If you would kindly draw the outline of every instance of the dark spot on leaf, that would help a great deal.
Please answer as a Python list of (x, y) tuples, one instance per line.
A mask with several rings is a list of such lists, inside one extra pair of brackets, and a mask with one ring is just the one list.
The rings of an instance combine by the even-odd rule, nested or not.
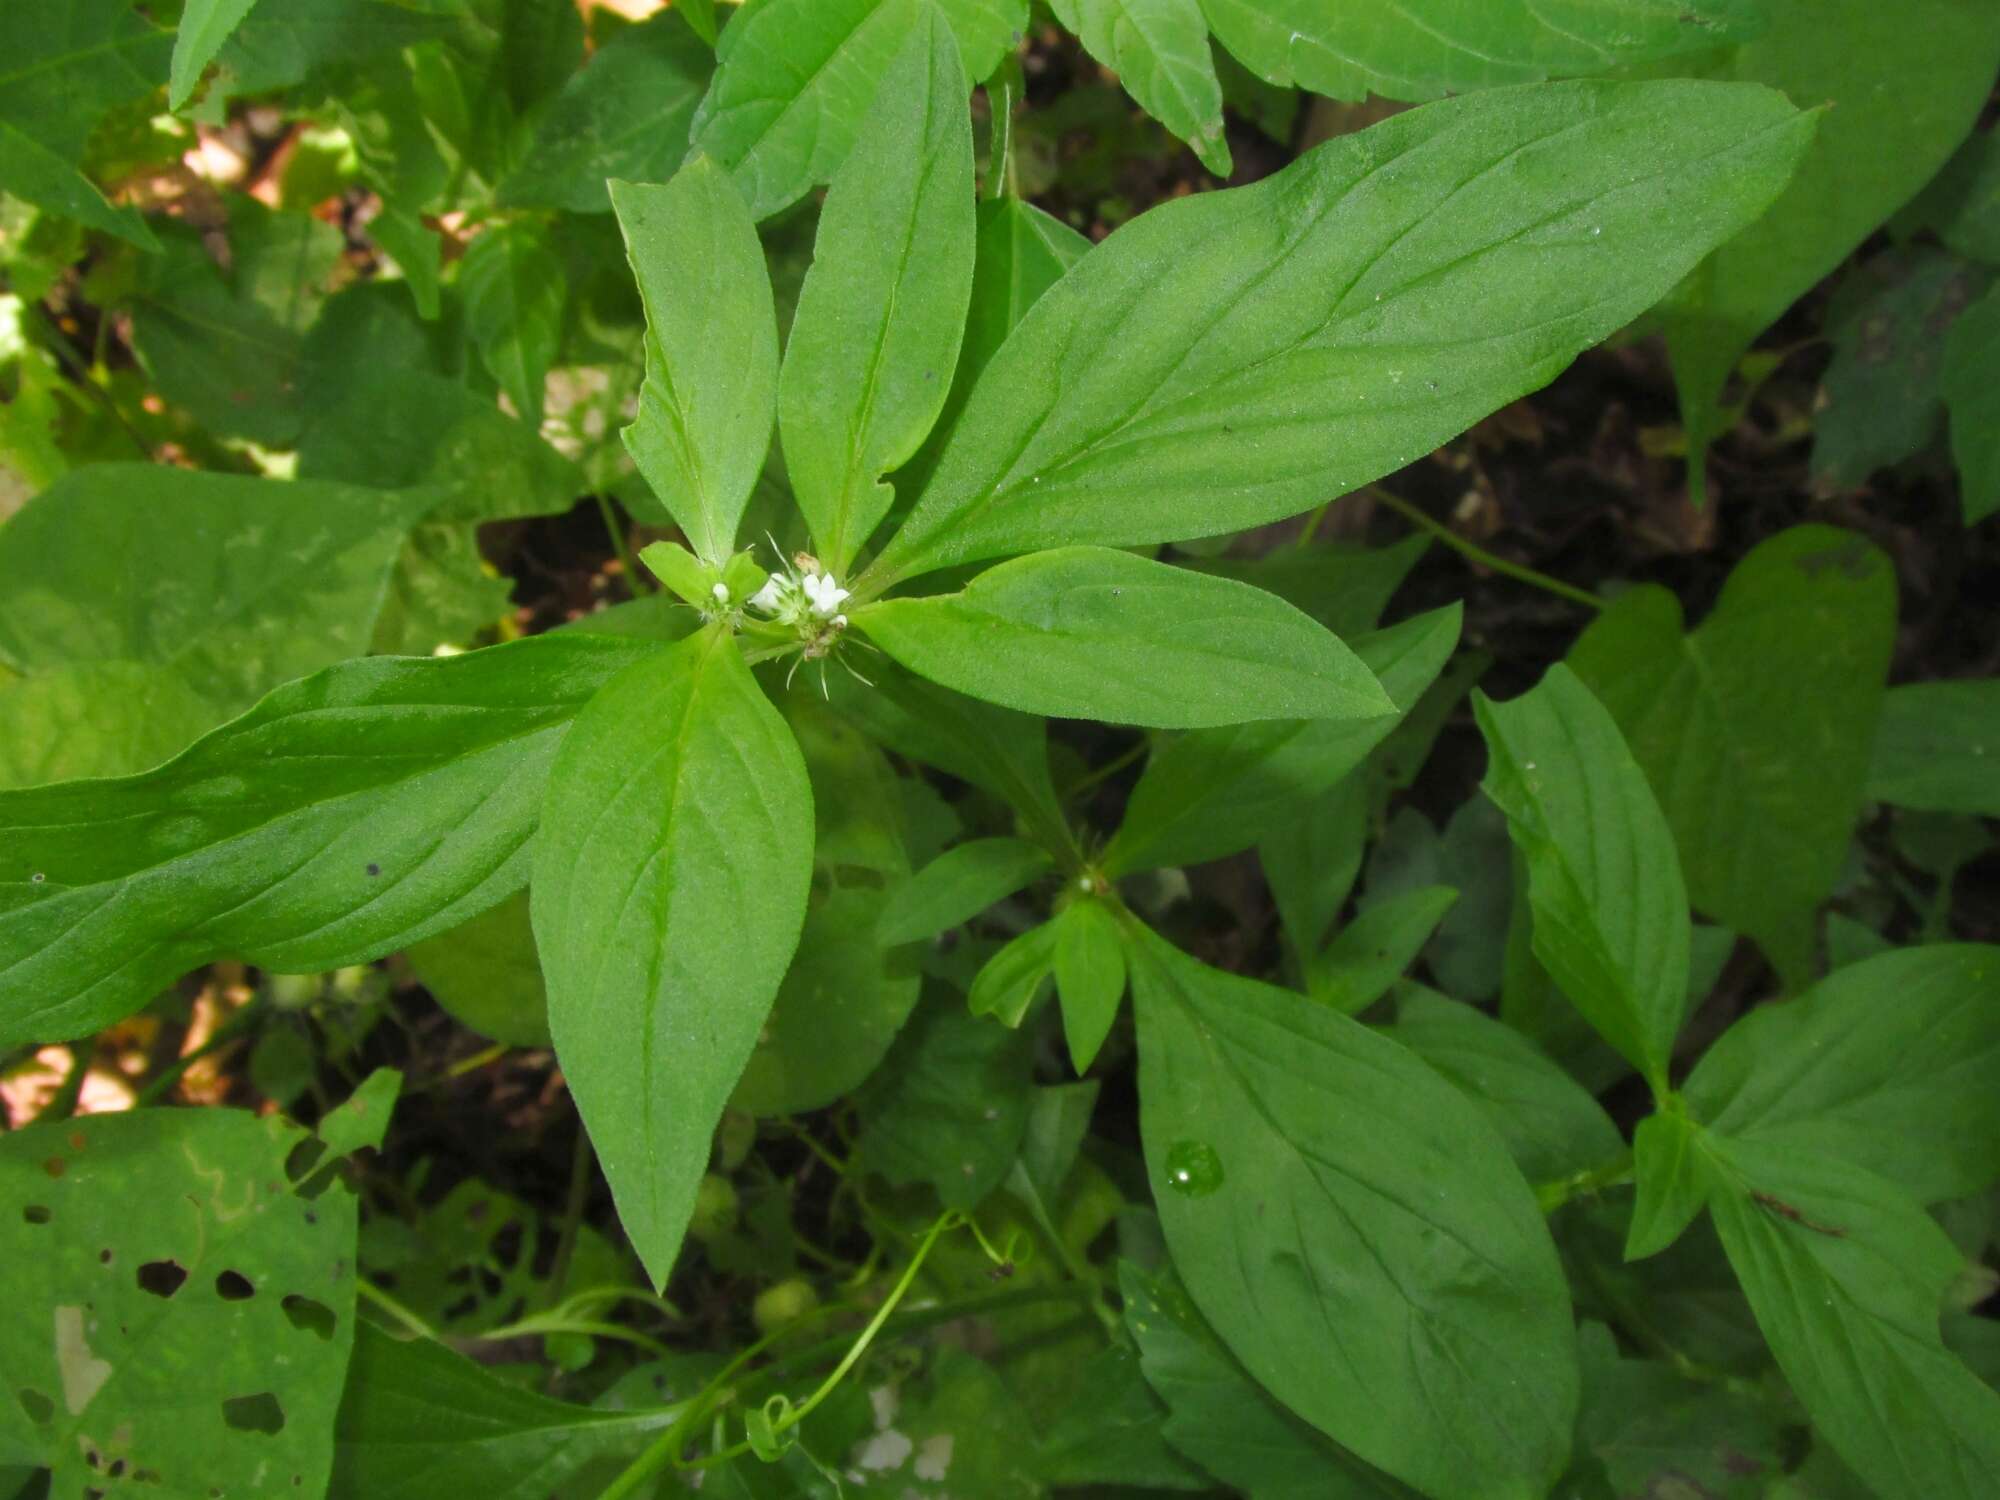
[(304, 1217), (306, 1224), (310, 1226), (318, 1224), (317, 1213), (311, 1210), (306, 1210)]
[(82, 1492), (82, 1500), (104, 1500), (105, 1494), (103, 1490), (93, 1487), (87, 1487)]
[(135, 1483), (156, 1485), (161, 1482), (159, 1472), (148, 1468), (138, 1468), (133, 1471), (132, 1478)]
[(109, 1248), (105, 1248), (99, 1251), (99, 1260), (101, 1264), (110, 1265), (114, 1257), (114, 1252)]
[(490, 1200), (480, 1200), (468, 1206), (465, 1216), (469, 1223), (477, 1224), (483, 1221), (491, 1209)]
[(289, 1294), (282, 1299), (281, 1307), (288, 1320), (295, 1329), (312, 1334), (324, 1341), (330, 1340), (335, 1330), (336, 1318), (332, 1310), (314, 1299), (297, 1294)]
[(44, 872), (37, 871), (32, 873), (30, 877), (31, 883), (40, 884), (46, 882), (46, 876)]
[(366, 872), (369, 877), (378, 877), (381, 873), (381, 868), (379, 863), (371, 862), (366, 865)]
[(87, 1465), (94, 1470), (102, 1466), (101, 1456), (96, 1449), (86, 1449), (85, 1457)]
[(44, 1165), (44, 1169), (49, 1177), (53, 1179), (60, 1179), (66, 1171), (66, 1160), (58, 1156), (49, 1158)]
[(52, 1217), (50, 1209), (43, 1205), (31, 1204), (25, 1206), (23, 1210), (23, 1220), (29, 1224), (42, 1225), (49, 1223)]
[(126, 1459), (120, 1458), (113, 1461), (107, 1469), (108, 1476), (114, 1478), (122, 1478), (127, 1468)]
[(71, 1131), (68, 1137), (68, 1144), (73, 1151), (82, 1152), (87, 1144), (87, 1139), (81, 1130)]
[(42, 1392), (29, 1388), (22, 1388), (17, 1393), (17, 1399), (30, 1421), (37, 1425), (48, 1425), (52, 1420), (54, 1408), (52, 1399)]
[(150, 1294), (163, 1298), (172, 1298), (187, 1280), (188, 1272), (173, 1260), (168, 1259), (144, 1263), (137, 1269), (136, 1278), (139, 1287)]
[(519, 1262), (524, 1240), (524, 1226), (520, 1220), (516, 1219), (507, 1223), (494, 1237), (489, 1246), (489, 1253), (503, 1266), (511, 1269)]
[(255, 1288), (248, 1278), (233, 1269), (225, 1269), (216, 1277), (216, 1290), (219, 1296), (228, 1301), (242, 1301), (251, 1299), (255, 1294)]
[(252, 1395), (227, 1399), (221, 1404), (225, 1424), (235, 1430), (273, 1435), (285, 1426), (285, 1414), (276, 1397), (270, 1391)]

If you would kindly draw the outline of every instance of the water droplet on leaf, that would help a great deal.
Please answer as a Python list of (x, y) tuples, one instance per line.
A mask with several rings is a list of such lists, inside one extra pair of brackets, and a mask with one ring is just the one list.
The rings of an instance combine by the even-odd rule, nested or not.
[(1185, 1197), (1205, 1197), (1217, 1190), (1224, 1182), (1224, 1171), (1220, 1160), (1213, 1147), (1203, 1142), (1185, 1140), (1174, 1143), (1168, 1150), (1165, 1167), (1168, 1186)]

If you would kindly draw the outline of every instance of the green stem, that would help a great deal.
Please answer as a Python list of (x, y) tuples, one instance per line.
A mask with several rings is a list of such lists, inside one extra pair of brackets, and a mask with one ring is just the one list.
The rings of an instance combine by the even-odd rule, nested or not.
[(67, 1049), (71, 1058), (71, 1067), (50, 1102), (36, 1117), (34, 1123), (39, 1124), (65, 1121), (73, 1115), (77, 1106), (88, 1068), (89, 1052), (82, 1044), (72, 1044)]
[(179, 1058), (157, 1077), (149, 1082), (135, 1097), (134, 1108), (143, 1108), (155, 1104), (169, 1092), (192, 1065), (238, 1039), (259, 1017), (264, 1003), (261, 994), (245, 1004), (224, 1020), (207, 1042)]
[(650, 582), (650, 576), (644, 573), (631, 552), (623, 529), (618, 520), (610, 498), (600, 490), (593, 496), (627, 580), (628, 591), (635, 600), (657, 591)]
[(1151, 748), (1151, 740), (1142, 736), (1139, 741), (1104, 764), (1090, 769), (1063, 792), (1062, 801), (1070, 802), (1145, 756)]
[(390, 1295), (363, 1278), (357, 1278), (356, 1289), (361, 1298), (373, 1302), (393, 1319), (418, 1336), (435, 1341), (441, 1341), (438, 1333), (416, 1313)]
[(1621, 1154), (1620, 1158), (1599, 1168), (1576, 1173), (1568, 1177), (1537, 1185), (1535, 1190), (1539, 1206), (1545, 1215), (1551, 1214), (1576, 1198), (1593, 1196), (1609, 1188), (1630, 1184), (1634, 1178), (1634, 1163), (1628, 1151)]
[(547, 1300), (551, 1306), (561, 1303), (565, 1292), (587, 1198), (594, 1156), (587, 1132), (579, 1118), (562, 1225), (548, 1283)]
[(1604, 608), (1604, 601), (1590, 592), (1500, 557), (1462, 537), (1412, 504), (1376, 486), (1368, 486), (1360, 493), (1366, 493), (1479, 566), (1595, 610)]

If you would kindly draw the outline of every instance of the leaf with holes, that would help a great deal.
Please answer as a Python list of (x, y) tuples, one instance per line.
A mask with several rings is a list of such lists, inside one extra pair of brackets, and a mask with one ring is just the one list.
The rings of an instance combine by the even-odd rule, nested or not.
[(0, 1139), (0, 1256), (7, 1264), (9, 1315), (0, 1322), (0, 1357), (10, 1389), (0, 1417), (0, 1460), (51, 1466), (53, 1493), (77, 1495), (112, 1489), (180, 1496), (322, 1493), (332, 1456), (333, 1423), (354, 1328), (356, 1199), (337, 1181), (307, 1200), (288, 1181), (287, 1160), (310, 1137), (286, 1120), (234, 1111), (160, 1109), (99, 1116), (19, 1131)]

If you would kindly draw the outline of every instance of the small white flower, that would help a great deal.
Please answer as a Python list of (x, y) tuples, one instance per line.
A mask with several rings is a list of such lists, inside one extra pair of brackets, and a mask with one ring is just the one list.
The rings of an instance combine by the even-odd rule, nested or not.
[(843, 614), (837, 614), (833, 618), (831, 623), (835, 629), (842, 630), (846, 629), (848, 625), (848, 618)]
[(726, 605), (729, 601), (730, 595), (727, 585), (719, 581), (712, 585), (711, 594), (717, 603)]
[(769, 615), (775, 615), (782, 607), (789, 589), (789, 581), (776, 574), (772, 574), (748, 603), (750, 607)]
[(840, 605), (850, 594), (849, 590), (839, 587), (831, 574), (806, 573), (801, 581), (813, 612), (823, 618), (832, 617), (838, 610)]

